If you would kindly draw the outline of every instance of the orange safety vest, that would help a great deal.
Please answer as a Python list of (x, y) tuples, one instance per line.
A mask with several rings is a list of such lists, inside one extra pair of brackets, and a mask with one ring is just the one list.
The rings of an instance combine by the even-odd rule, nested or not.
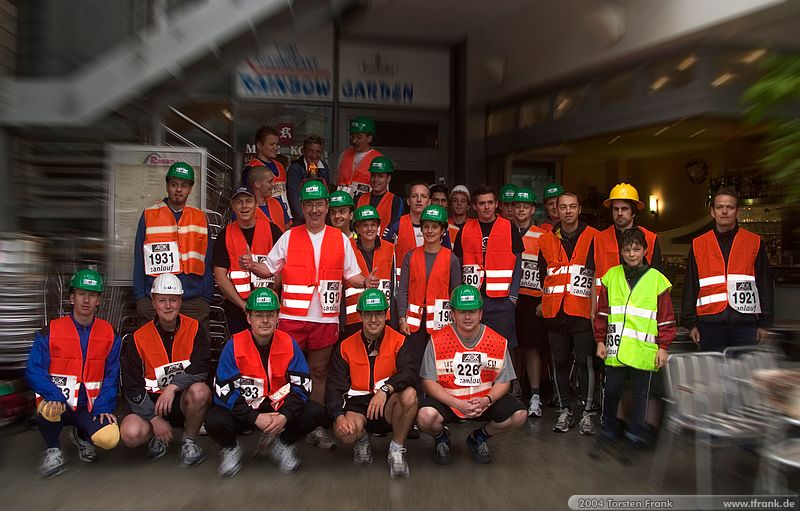
[(544, 279), (544, 285), (542, 303), (542, 313), (545, 318), (555, 318), (562, 306), (566, 314), (579, 317), (590, 318), (591, 312), (591, 289), (594, 284), (594, 275), (585, 267), (588, 256), (588, 252), (597, 231), (593, 228), (587, 226), (581, 234), (578, 240), (571, 259), (568, 258), (560, 239), (552, 231), (542, 235), (539, 239), (541, 253), (547, 264), (547, 273)]
[(448, 233), (451, 245), (451, 248), (454, 248), (455, 241), (457, 235), (460, 230), (461, 229), (453, 224), (449, 223), (448, 226)]
[[(391, 301), (390, 290), (390, 284), (393, 272), (394, 244), (381, 240), (380, 245), (375, 251), (373, 257), (373, 270), (375, 274), (380, 280), (379, 289), (385, 293), (387, 298), (387, 303)], [(361, 321), (357, 308), (357, 304), (360, 297), (364, 290), (363, 288), (356, 288), (345, 284), (346, 310), (346, 325), (360, 323)], [(359, 266), (363, 274), (367, 276), (370, 273), (363, 255), (357, 246), (356, 240), (352, 238), (350, 240)], [(387, 309), (387, 320), (391, 315)]]
[(486, 278), (486, 292), (487, 296), (496, 298), (509, 296), (516, 259), (512, 249), (512, 225), (507, 219), (497, 216), (489, 236), (484, 254), (482, 243), (482, 232), (478, 219), (470, 219), (464, 226), (461, 234), (462, 260), (462, 275), (477, 274), (478, 278), (476, 287), (480, 289), (484, 274)]
[[(271, 159), (268, 163), (264, 161), (256, 157), (251, 159), (246, 163), (246, 167), (263, 166), (272, 171), (266, 164), (270, 163), (274, 164), (279, 174), (274, 175), (273, 185), (269, 195), (273, 198), (281, 197), (285, 203), (287, 200), (287, 194), (286, 190), (287, 176), (285, 168), (280, 161), (276, 159)], [(249, 186), (249, 183), (243, 183), (242, 186)], [(281, 211), (280, 218), (283, 218), (283, 211)], [(272, 209), (270, 209), (270, 214), (272, 214)]]
[(164, 344), (153, 321), (148, 322), (134, 333), (134, 341), (138, 352), (143, 362), (144, 368), (145, 390), (150, 393), (161, 393), (166, 386), (170, 384), (175, 375), (185, 371), (189, 365), (196, 335), (199, 327), (198, 321), (180, 313), (178, 329), (174, 336), (171, 355), (167, 354)]
[(238, 381), (238, 385), (247, 404), (254, 409), (258, 409), (265, 398), (269, 399), (274, 410), (278, 411), (291, 390), (291, 385), (287, 378), (287, 372), (294, 355), (294, 344), (290, 335), (280, 330), (275, 330), (271, 344), (268, 361), (268, 366), (265, 370), (260, 354), (249, 329), (233, 335), (232, 339), (235, 362), (241, 376)]
[(373, 159), (383, 154), (374, 149), (369, 149), (354, 169), (354, 165), (356, 150), (349, 146), (343, 153), (338, 171), (338, 177), (337, 186), (342, 187), (351, 187), (354, 183), (357, 187), (356, 194), (370, 192), (370, 175), (369, 168)]
[[(474, 347), (469, 349), (460, 341), (452, 325), (448, 326), (431, 334), (437, 369), (437, 381), (450, 395), (464, 401), (485, 396), (489, 394), (496, 378), (503, 368), (507, 344), (507, 340), (501, 335), (485, 325), (482, 337)], [(465, 416), (455, 408), (450, 407), (458, 417)], [(463, 379), (471, 379), (474, 384), (468, 384)], [(460, 380), (462, 384), (456, 384)]]
[(340, 353), (344, 361), (348, 363), (350, 371), (350, 388), (347, 395), (351, 397), (369, 395), (373, 394), (383, 386), (389, 378), (397, 373), (396, 364), (397, 355), (405, 340), (405, 336), (390, 327), (386, 326), (377, 357), (375, 358), (374, 369), (370, 367), (369, 357), (361, 337), (363, 332), (358, 331), (341, 342), (340, 347)]
[(397, 281), (399, 282), (400, 273), (404, 258), (407, 253), (417, 247), (414, 227), (409, 214), (400, 216), (397, 233), (397, 239), (395, 243), (395, 258), (397, 266), (396, 271)]
[(542, 292), (540, 286), (540, 280), (538, 274), (538, 256), (540, 248), (539, 243), (540, 237), (547, 231), (532, 224), (522, 238), (525, 249), (522, 255), (521, 267), (522, 275), (519, 292), (520, 294), (535, 297), (542, 297)]
[[(387, 227), (389, 226), (392, 219), (392, 207), (395, 195), (387, 190), (381, 198), (376, 208), (380, 218), (380, 223), (378, 235), (379, 237), (383, 235)], [(370, 205), (371, 201), (371, 193), (363, 193), (358, 199), (356, 207)]]
[[(341, 294), (344, 266), (345, 249), (341, 231), (326, 225), (321, 249), (320, 266), (316, 268), (314, 250), (306, 225), (301, 225), (291, 229), (284, 266), (282, 270), (282, 312), (289, 315), (306, 316), (314, 293), (318, 292), (327, 296), (329, 291), (341, 298)], [(338, 308), (335, 312), (323, 312), (324, 317), (335, 317), (339, 315)], [(320, 290), (321, 283), (324, 288)]]
[(449, 291), (452, 250), (442, 247), (436, 257), (430, 273), (430, 279), (426, 278), (426, 270), (425, 253), (423, 247), (416, 247), (410, 256), (409, 271), (407, 323), (412, 333), (418, 331), (420, 327), (424, 309), (427, 332), (433, 332), (438, 322), (439, 329), (450, 323)]
[[(600, 281), (609, 269), (620, 264), (620, 255), (619, 248), (616, 236), (616, 227), (613, 225), (606, 229), (598, 232), (595, 236), (594, 250), (595, 266), (595, 283), (599, 294), (600, 288), (602, 285)], [(653, 257), (657, 236), (656, 234), (640, 226), (635, 226), (644, 234), (648, 246), (645, 253), (648, 263), (652, 265)]]
[[(144, 244), (176, 242), (180, 256), (180, 273), (188, 274), (205, 275), (205, 256), (208, 245), (208, 229), (205, 214), (199, 209), (188, 206), (184, 207), (179, 220), (176, 224), (174, 214), (167, 204), (162, 201), (144, 210), (145, 231)], [(154, 277), (159, 274), (150, 274)]]
[[(92, 411), (94, 402), (99, 395), (105, 374), (105, 365), (115, 339), (114, 331), (111, 324), (99, 318), (95, 318), (91, 328), (85, 361), (82, 353), (79, 334), (71, 316), (65, 316), (51, 321), (49, 327), (49, 347), (50, 363), (48, 371), (52, 381), (59, 386), (69, 405), (74, 411), (77, 407), (80, 385), (84, 386), (88, 400), (87, 405), (88, 411)], [(43, 397), (36, 395), (37, 405)]]
[(739, 227), (734, 238), (730, 253), (726, 264), (713, 229), (694, 239), (692, 243), (693, 253), (697, 264), (699, 283), (699, 291), (696, 303), (696, 312), (697, 316), (717, 314), (723, 312), (729, 304), (729, 295), (728, 288), (729, 282), (752, 282), (751, 287), (755, 290), (755, 261), (760, 248), (761, 239), (758, 235)]
[(259, 205), (256, 210), (256, 217), (261, 217), (273, 223), (280, 228), (283, 233), (286, 227), (285, 222), (284, 210), (280, 203), (277, 199), (270, 197), (266, 197), (266, 205), (269, 212), (269, 216), (266, 215)]
[(225, 241), (229, 259), (228, 276), (240, 297), (246, 300), (253, 288), (252, 277), (250, 272), (242, 270), (239, 263), (239, 256), (247, 253), (248, 249), (259, 261), (266, 257), (272, 249), (274, 242), (269, 224), (264, 215), (255, 214), (256, 223), (252, 241), (252, 246), (248, 246), (242, 230), (236, 221), (227, 225)]

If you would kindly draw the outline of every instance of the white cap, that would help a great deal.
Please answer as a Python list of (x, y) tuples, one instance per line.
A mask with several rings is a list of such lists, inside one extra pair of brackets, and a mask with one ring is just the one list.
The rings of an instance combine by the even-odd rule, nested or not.
[(182, 295), (183, 291), (182, 285), (178, 277), (173, 274), (166, 273), (158, 276), (154, 279), (151, 289), (151, 294)]
[(462, 193), (466, 195), (469, 201), (470, 197), (471, 199), (470, 193), (468, 189), (465, 185), (456, 185), (450, 192), (450, 197), (451, 197), (456, 193)]

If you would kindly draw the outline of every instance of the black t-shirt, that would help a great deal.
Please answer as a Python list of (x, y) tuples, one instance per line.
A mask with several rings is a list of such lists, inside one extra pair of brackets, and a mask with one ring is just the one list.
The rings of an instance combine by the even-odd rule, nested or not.
[[(227, 269), (231, 266), (226, 242), (226, 226), (221, 230), (213, 247), (213, 252), (212, 256), (213, 266)], [(274, 245), (283, 234), (280, 229), (275, 223), (269, 222)], [(255, 226), (251, 228), (242, 229), (242, 232), (248, 245), (252, 246), (252, 243), (255, 231)]]

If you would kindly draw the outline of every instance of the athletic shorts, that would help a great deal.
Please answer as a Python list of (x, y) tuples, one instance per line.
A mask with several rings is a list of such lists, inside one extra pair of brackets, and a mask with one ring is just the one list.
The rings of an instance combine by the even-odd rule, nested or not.
[(339, 333), (339, 323), (320, 323), (308, 321), (302, 321), (287, 319), (279, 319), (278, 328), (291, 336), (303, 351), (314, 351), (324, 349), (334, 345), (337, 342)]
[[(367, 416), (368, 406), (372, 396), (362, 396), (346, 397), (344, 408), (345, 412), (352, 412)], [(384, 434), (392, 431), (392, 427), (385, 419), (385, 406), (384, 408), (384, 416), (376, 420), (367, 419), (365, 426), (366, 432), (371, 433)]]
[(547, 333), (544, 323), (544, 319), (540, 316), (536, 316), (536, 308), (541, 302), (541, 298), (528, 296), (520, 294), (516, 310), (516, 334), (518, 345), (524, 349), (535, 349), (542, 353), (549, 352), (549, 345)]
[[(184, 427), (186, 418), (181, 409), (181, 405), (182, 391), (180, 391), (175, 393), (170, 413), (164, 418), (174, 427)], [(152, 402), (155, 404), (159, 398), (161, 394), (154, 393), (150, 393), (149, 396)]]
[[(519, 410), (526, 410), (526, 406), (510, 394), (507, 394), (493, 403), (481, 416), (474, 418), (468, 418), (465, 420), (484, 421), (493, 421), (499, 423), (506, 420)], [(430, 407), (435, 408), (443, 418), (445, 423), (451, 423), (458, 422), (462, 420), (450, 407), (427, 395), (419, 405), (419, 408)]]

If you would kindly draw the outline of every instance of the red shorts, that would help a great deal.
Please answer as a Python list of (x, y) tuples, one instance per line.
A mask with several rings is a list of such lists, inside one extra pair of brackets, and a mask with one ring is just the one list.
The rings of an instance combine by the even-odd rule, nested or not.
[(279, 319), (278, 328), (291, 336), (303, 351), (312, 351), (324, 349), (333, 345), (337, 342), (339, 331), (339, 323), (321, 323), (306, 321), (302, 321), (287, 319)]

